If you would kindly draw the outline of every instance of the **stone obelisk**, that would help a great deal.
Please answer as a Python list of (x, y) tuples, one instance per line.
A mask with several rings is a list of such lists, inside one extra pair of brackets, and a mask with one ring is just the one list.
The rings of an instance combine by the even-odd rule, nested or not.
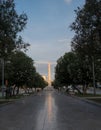
[(52, 64), (48, 63), (48, 86), (51, 86), (51, 65)]

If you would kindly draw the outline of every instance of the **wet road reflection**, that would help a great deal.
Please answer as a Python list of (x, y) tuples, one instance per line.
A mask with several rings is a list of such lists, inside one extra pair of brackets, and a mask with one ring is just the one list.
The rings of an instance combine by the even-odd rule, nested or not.
[(46, 102), (47, 108), (48, 120), (49, 124), (51, 121), (53, 116), (52, 109), (52, 105), (54, 105), (54, 99), (52, 99), (52, 95), (50, 94), (49, 94), (47, 99)]
[(56, 124), (57, 111), (57, 107), (55, 103), (53, 92), (47, 92), (45, 95), (45, 100), (44, 104), (42, 108), (39, 112), (37, 116), (37, 121), (36, 130), (53, 130), (54, 129), (55, 130), (56, 126), (57, 122)]
[(45, 91), (22, 99), (7, 105), (0, 107), (0, 130), (101, 130), (101, 108), (96, 106), (97, 105), (92, 105), (85, 102), (69, 96), (59, 93), (55, 91)]

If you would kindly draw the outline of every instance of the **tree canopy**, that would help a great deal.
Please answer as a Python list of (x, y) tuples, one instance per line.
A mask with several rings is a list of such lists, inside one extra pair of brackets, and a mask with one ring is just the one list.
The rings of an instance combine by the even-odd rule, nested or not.
[(77, 11), (76, 9), (75, 12), (76, 14), (76, 18), (74, 22), (72, 23), (71, 28), (74, 32), (75, 30), (75, 35), (72, 41), (72, 49), (77, 52), (82, 56), (89, 56), (90, 59), (92, 59), (92, 57), (97, 58), (101, 58), (101, 1), (99, 0), (86, 0), (85, 5), (84, 4), (83, 8), (78, 7)]
[(11, 70), (13, 71), (12, 80), (13, 84), (15, 84), (19, 86), (26, 85), (30, 85), (28, 84), (32, 81), (30, 80), (33, 80), (33, 75), (35, 74), (36, 70), (34, 66), (33, 65), (34, 61), (33, 63), (33, 60), (24, 53), (22, 52), (16, 52), (16, 53), (12, 55), (11, 60)]
[(55, 76), (56, 80), (62, 84), (63, 87), (63, 85), (67, 86), (71, 84), (85, 84), (85, 82), (90, 82), (91, 78), (92, 78), (91, 76), (90, 67), (87, 60), (86, 62), (84, 61), (83, 63), (76, 53), (72, 52), (68, 52), (70, 53), (65, 53), (64, 56), (63, 56), (57, 61), (57, 65), (55, 71)]
[(78, 7), (76, 11), (75, 9), (76, 16), (75, 21), (71, 24), (70, 28), (75, 32), (75, 34), (72, 40), (72, 46), (71, 44), (72, 50), (72, 52), (66, 53), (61, 57), (58, 59), (57, 64), (55, 71), (56, 71), (55, 78), (55, 83), (58, 84), (62, 85), (77, 84), (85, 84), (92, 83), (93, 81), (93, 73), (94, 69), (92, 65), (93, 63), (95, 66), (95, 81), (97, 82), (101, 82), (101, 66), (100, 68), (101, 62), (101, 0), (86, 0), (84, 5), (82, 8)]
[(0, 58), (4, 58), (8, 56), (11, 52), (20, 47), (21, 47), (22, 44), (24, 48), (24, 46), (25, 44), (22, 39), (20, 35), (17, 34), (22, 31), (25, 27), (27, 23), (27, 15), (24, 13), (20, 14), (20, 16), (17, 12), (16, 13), (15, 6), (14, 0), (4, 0), (0, 1)]
[(2, 76), (0, 75), (0, 84), (1, 86), (1, 81), (3, 77), (5, 82), (6, 81), (5, 85), (11, 86), (15, 84), (18, 88), (24, 85), (25, 86), (30, 88), (31, 87), (39, 87), (43, 88), (48, 85), (47, 84), (42, 77), (37, 71), (36, 73), (36, 69), (34, 65), (34, 61), (22, 51), (22, 49), (25, 50), (28, 48), (26, 47), (30, 45), (22, 40), (22, 37), (20, 36), (20, 32), (23, 31), (26, 26), (27, 22), (28, 19), (26, 14), (24, 13), (23, 13), (19, 15), (16, 10), (14, 0), (1, 0), (0, 3), (0, 59), (1, 61), (1, 58), (4, 63), (0, 64), (0, 74), (2, 73)]

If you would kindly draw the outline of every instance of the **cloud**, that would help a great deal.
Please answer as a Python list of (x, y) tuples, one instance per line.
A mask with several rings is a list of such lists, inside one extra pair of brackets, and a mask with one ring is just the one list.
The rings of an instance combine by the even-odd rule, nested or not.
[(72, 0), (64, 0), (65, 2), (69, 4), (70, 2), (71, 4)]
[[(65, 53), (65, 52), (70, 51), (70, 46), (69, 42), (61, 40), (60, 41), (56, 42), (58, 41), (52, 43), (44, 42), (33, 42), (29, 48), (29, 51), (28, 49), (27, 54), (31, 57), (36, 61), (42, 61), (46, 62), (51, 61), (49, 62), (53, 61), (51, 62), (55, 61), (53, 62), (57, 61), (57, 59)], [(60, 44), (63, 43), (65, 44)]]
[[(47, 76), (48, 72), (47, 67), (48, 69), (47, 65), (47, 61), (48, 62), (52, 63), (51, 68), (52, 69), (51, 72), (52, 79), (54, 79), (54, 68), (56, 64), (54, 64), (58, 59), (59, 58), (65, 54), (65, 52), (69, 52), (71, 47), (70, 46), (69, 41), (71, 40), (67, 39), (63, 38), (63, 40), (61, 37), (61, 39), (57, 41), (57, 40), (52, 42), (42, 41), (34, 41), (30, 43), (32, 43), (27, 52), (26, 52), (28, 55), (29, 56), (33, 59), (36, 67), (36, 69), (40, 74), (45, 75)], [(63, 43), (65, 44), (62, 44)]]
[(59, 39), (58, 42), (61, 43), (65, 43), (70, 44), (71, 43), (71, 39)]

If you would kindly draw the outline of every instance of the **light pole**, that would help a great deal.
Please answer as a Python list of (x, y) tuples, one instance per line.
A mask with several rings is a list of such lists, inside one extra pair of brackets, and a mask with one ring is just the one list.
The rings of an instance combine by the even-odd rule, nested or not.
[(1, 70), (2, 76), (2, 88), (1, 86), (2, 93), (2, 97), (4, 97), (4, 58), (1, 58), (1, 66), (2, 70), (1, 68), (2, 72)]
[(2, 97), (4, 97), (4, 91), (5, 87), (4, 86), (4, 58), (1, 59), (2, 69)]
[(96, 91), (95, 80), (95, 68), (94, 57), (92, 55), (92, 63), (93, 75), (93, 85), (94, 91), (94, 95), (96, 95)]

